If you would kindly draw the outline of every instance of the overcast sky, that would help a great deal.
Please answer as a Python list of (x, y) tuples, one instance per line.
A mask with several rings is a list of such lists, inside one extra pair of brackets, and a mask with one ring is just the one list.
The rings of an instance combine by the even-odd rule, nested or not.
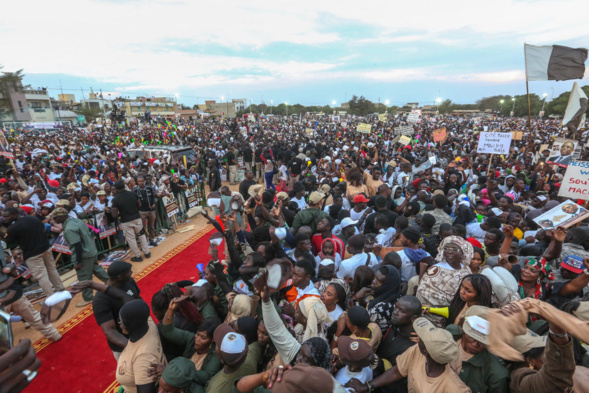
[[(349, 1), (317, 0), (280, 1), (275, 0), (239, 1), (65, 0), (53, 1), (4, 1), (0, 15), (0, 64), (9, 72), (23, 67), (28, 85), (50, 87), (51, 95), (56, 97), (61, 83), (64, 93), (74, 93), (78, 99), (91, 88), (122, 96), (179, 94), (179, 102), (192, 105), (208, 99), (247, 98), (257, 102), (327, 104), (345, 102), (354, 94), (366, 96), (370, 100), (402, 105), (407, 102), (432, 103), (439, 97), (461, 103), (470, 103), (481, 97), (499, 94), (525, 94), (523, 42), (538, 45), (558, 44), (575, 47), (589, 47), (589, 29), (583, 20), (565, 16), (587, 14), (588, 0), (530, 1), (498, 0), (491, 2), (452, 0), (440, 1)], [(530, 82), (530, 93), (548, 93), (548, 99), (570, 89), (573, 81), (559, 82)], [(589, 71), (580, 85), (589, 84)]]

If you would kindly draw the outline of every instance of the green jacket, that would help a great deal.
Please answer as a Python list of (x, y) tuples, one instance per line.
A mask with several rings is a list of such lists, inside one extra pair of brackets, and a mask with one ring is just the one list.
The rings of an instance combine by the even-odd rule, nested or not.
[[(195, 335), (191, 332), (175, 328), (173, 324), (166, 325), (162, 323), (160, 332), (165, 338), (178, 345), (183, 345), (184, 347), (183, 357), (190, 359), (195, 352)], [(196, 370), (196, 375), (195, 382), (203, 386), (223, 367), (216, 355), (215, 349), (215, 345), (213, 344), (203, 362), (201, 370)]]
[(321, 219), (328, 216), (326, 212), (318, 208), (308, 208), (302, 210), (297, 213), (294, 219), (292, 227), (296, 229), (300, 228), (302, 226), (310, 226), (313, 232), (315, 232), (317, 225)]
[[(486, 392), (493, 393), (505, 393), (509, 392), (509, 373), (507, 369), (500, 364), (496, 356), (495, 356), (485, 349), (477, 354), (467, 361), (463, 362), (461, 370), (459, 374), (460, 379), (471, 389), (473, 393), (482, 393)], [(462, 337), (462, 329), (456, 325), (450, 325), (445, 328), (453, 335), (455, 339)]]
[(207, 300), (202, 304), (198, 307), (199, 312), (200, 312), (203, 319), (212, 318), (219, 318), (219, 317), (215, 308), (211, 300)]

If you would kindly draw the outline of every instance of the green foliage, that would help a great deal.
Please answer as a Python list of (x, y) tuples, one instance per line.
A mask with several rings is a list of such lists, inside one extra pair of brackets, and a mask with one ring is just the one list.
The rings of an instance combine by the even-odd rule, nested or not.
[(85, 116), (86, 120), (88, 123), (93, 121), (99, 118), (103, 118), (103, 111), (99, 108), (91, 108), (87, 105), (82, 105), (79, 110), (75, 111), (76, 114)]
[(362, 96), (358, 97), (359, 96), (354, 95), (348, 103), (349, 104), (349, 108), (348, 112), (355, 115), (364, 116), (375, 112), (375, 108), (373, 103)]
[[(570, 95), (570, 91), (561, 94), (556, 98), (550, 102), (546, 104), (545, 110), (547, 116), (552, 114), (556, 115), (563, 116), (566, 110), (568, 103)], [(589, 95), (589, 84), (581, 88), (588, 97)], [(587, 115), (589, 116), (589, 109), (588, 107)]]

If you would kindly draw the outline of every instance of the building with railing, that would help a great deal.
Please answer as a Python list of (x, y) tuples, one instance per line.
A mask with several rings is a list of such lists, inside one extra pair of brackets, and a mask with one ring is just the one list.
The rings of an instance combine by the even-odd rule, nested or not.
[(134, 118), (139, 117), (143, 117), (148, 112), (152, 118), (158, 116), (167, 118), (171, 118), (175, 117), (177, 104), (175, 98), (165, 97), (137, 97), (134, 99), (117, 99), (111, 102), (121, 110), (126, 111), (126, 116)]

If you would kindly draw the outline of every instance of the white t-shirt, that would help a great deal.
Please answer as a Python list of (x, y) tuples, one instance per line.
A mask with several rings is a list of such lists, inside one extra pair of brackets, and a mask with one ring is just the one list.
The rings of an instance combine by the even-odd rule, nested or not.
[[(363, 368), (360, 372), (350, 372), (347, 366), (338, 371), (334, 379), (343, 385), (349, 382), (353, 378), (359, 380), (363, 384), (365, 384), (373, 379), (373, 372), (371, 368), (367, 367)], [(349, 392), (353, 392), (354, 390), (350, 388), (345, 388)]]
[(370, 255), (370, 260), (368, 264), (369, 267), (372, 267), (379, 263), (373, 252), (369, 254), (362, 252), (351, 257), (341, 262), (340, 268), (337, 273), (337, 277), (343, 279), (347, 277), (354, 277), (355, 272), (358, 267), (365, 265), (367, 261), (368, 255)]
[[(416, 266), (405, 253), (405, 250), (402, 250), (397, 253), (402, 261), (401, 271), (402, 281), (408, 281), (417, 274)], [(431, 256), (431, 254), (427, 253), (427, 256)]]
[(298, 206), (300, 210), (305, 209), (307, 208), (307, 204), (304, 198), (305, 197), (303, 197), (299, 199), (295, 198), (291, 198), (291, 201), (294, 201)]
[(471, 223), (466, 225), (466, 238), (473, 237), (477, 240), (482, 244), (484, 243), (484, 239), (487, 232), (481, 229), (481, 224), (477, 222), (475, 223)]

